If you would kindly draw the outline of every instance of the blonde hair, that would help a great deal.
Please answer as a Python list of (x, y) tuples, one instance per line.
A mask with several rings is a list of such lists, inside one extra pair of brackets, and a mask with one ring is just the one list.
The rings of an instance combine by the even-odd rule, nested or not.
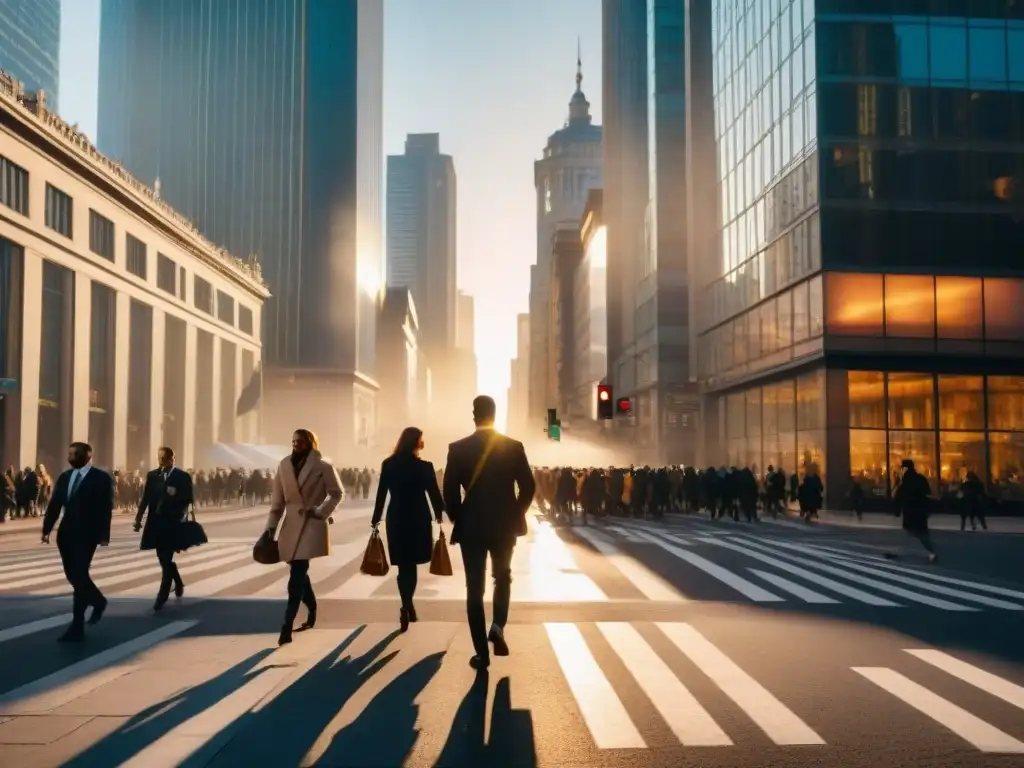
[(319, 444), (317, 436), (312, 430), (304, 429), (297, 429), (294, 433), (301, 435), (310, 443), (312, 450), (319, 451)]

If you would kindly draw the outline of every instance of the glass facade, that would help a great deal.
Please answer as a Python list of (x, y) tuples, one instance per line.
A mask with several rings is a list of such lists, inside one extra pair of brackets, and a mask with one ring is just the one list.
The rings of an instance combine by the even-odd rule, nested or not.
[(0, 0), (0, 68), (24, 84), (28, 91), (43, 90), (47, 96), (47, 108), (58, 113), (61, 0)]
[(264, 307), (264, 356), (270, 365), (356, 371), (372, 375), (377, 302), (359, 293), (359, 282), (382, 274), (381, 217), (383, 203), (382, 88), (383, 4), (341, 0), (271, 0), (261, 3), (181, 3), (176, 0), (103, 0), (101, 23), (98, 146), (148, 185), (159, 179), (162, 198), (193, 220), (205, 235), (240, 257), (257, 254), (273, 296)]

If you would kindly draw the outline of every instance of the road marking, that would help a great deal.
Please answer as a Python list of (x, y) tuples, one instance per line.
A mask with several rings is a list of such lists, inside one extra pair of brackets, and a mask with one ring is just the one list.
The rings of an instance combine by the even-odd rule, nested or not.
[(743, 539), (747, 546), (752, 547), (760, 551), (767, 551), (779, 557), (795, 560), (816, 571), (820, 571), (844, 578), (850, 581), (871, 587), (876, 590), (942, 610), (961, 612), (974, 612), (980, 610), (976, 608), (925, 595), (873, 579), (855, 574), (843, 569), (831, 566), (818, 562), (812, 562), (793, 554), (782, 553), (760, 544)]
[(669, 602), (687, 602), (684, 597), (664, 579), (634, 559), (625, 555), (605, 537), (592, 530), (576, 529), (574, 533), (589, 543), (602, 555), (642, 594), (649, 600)]
[(134, 670), (135, 664), (117, 664), (195, 626), (198, 621), (176, 621), (149, 633), (120, 644), (82, 660), (0, 696), (0, 713), (15, 715), (31, 715), (44, 714), (67, 704)]
[(764, 571), (752, 568), (748, 568), (747, 570), (780, 589), (801, 599), (808, 603), (817, 604), (838, 604), (840, 601), (821, 594), (780, 576)]
[(784, 602), (785, 599), (722, 567), (696, 554), (672, 545), (657, 537), (647, 533), (639, 533), (645, 540), (660, 547), (674, 556), (701, 570), (729, 586), (755, 602)]
[[(198, 555), (178, 565), (183, 572), (183, 578), (187, 579), (189, 567), (195, 565), (200, 566), (203, 570), (221, 567), (237, 561), (246, 554), (241, 552), (225, 555), (221, 552), (211, 552)], [(139, 569), (126, 574), (120, 574), (99, 579), (94, 579), (95, 584), (102, 589), (116, 586), (137, 581), (143, 578), (154, 578), (161, 574), (161, 568), (158, 564), (151, 567)], [(155, 587), (143, 585), (121, 593), (122, 596), (132, 596), (150, 593)], [(40, 590), (40, 594), (51, 594), (55, 592), (65, 592), (70, 589), (66, 584), (61, 586)]]
[[(4, 589), (15, 589), (34, 586), (63, 578), (64, 573), (62, 564), (59, 559), (54, 563), (41, 568), (32, 567), (32, 563), (21, 566), (22, 570), (31, 575), (26, 578), (21, 578), (14, 581), (4, 581), (0, 583)], [(153, 554), (136, 551), (129, 555), (120, 555), (109, 558), (97, 559), (91, 569), (91, 574), (109, 573), (131, 567), (134, 562), (142, 562), (151, 558)]]
[(831, 591), (845, 596), (865, 604), (883, 607), (898, 607), (899, 604), (889, 600), (846, 585), (805, 569), (732, 543), (704, 538), (702, 542), (740, 552), (753, 559), (761, 561), (778, 569), (801, 577)]
[(319, 631), (316, 636), (277, 649), (259, 663), (249, 675), (252, 679), (243, 686), (179, 725), (121, 764), (121, 768), (150, 768), (157, 765), (181, 765), (199, 750), (207, 746), (215, 748), (228, 742), (235, 735), (232, 727), (247, 714), (261, 710), (310, 671), (315, 666), (350, 637), (355, 630)]
[(681, 743), (686, 746), (731, 746), (733, 742), (638, 632), (631, 624), (623, 622), (598, 622), (597, 627), (650, 700), (652, 704)]
[(1000, 677), (940, 651), (931, 649), (907, 649), (906, 652), (925, 662), (1024, 711), (1024, 688)]
[[(916, 587), (920, 589), (1004, 610), (1024, 610), (1024, 606), (1006, 601), (971, 594), (962, 590), (939, 586), (917, 578), (889, 573), (877, 568), (860, 564), (855, 561), (839, 558), (843, 567), (882, 578), (899, 579), (902, 583)], [(789, 549), (816, 557), (823, 556), (808, 547), (795, 544), (778, 542), (776, 546)]]
[(1016, 739), (892, 669), (875, 667), (856, 667), (851, 669), (884, 690), (920, 712), (984, 753), (999, 753), (1024, 754), (1024, 743)]
[(646, 744), (629, 715), (625, 707), (596, 661), (577, 627), (570, 623), (545, 623), (546, 632), (564, 677), (576, 702), (581, 715), (598, 749), (616, 749), (645, 748)]
[[(358, 542), (343, 544), (332, 548), (331, 554), (326, 558), (319, 558), (311, 560), (310, 567), (310, 579), (315, 589), (320, 582), (328, 578), (341, 568), (346, 566), (362, 555), (365, 549), (365, 543)], [(258, 598), (281, 597), (285, 595), (289, 578), (288, 567), (284, 565), (282, 577), (249, 597)]]
[(632, 531), (625, 527), (613, 525), (608, 525), (603, 528), (622, 537), (625, 541), (633, 543), (644, 541)]
[(70, 623), (72, 616), (67, 614), (37, 620), (20, 625), (0, 630), (0, 643), (6, 642), (12, 640), (42, 631)]
[(777, 745), (824, 745), (825, 741), (795, 714), (693, 627), (684, 623), (658, 622), (657, 626), (718, 688), (746, 713), (749, 718)]

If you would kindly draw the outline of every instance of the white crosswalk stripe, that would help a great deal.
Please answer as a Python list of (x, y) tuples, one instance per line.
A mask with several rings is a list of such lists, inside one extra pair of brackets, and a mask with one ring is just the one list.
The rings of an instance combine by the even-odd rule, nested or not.
[[(88, 655), (75, 654), (58, 661), (62, 666), (8, 688), (0, 681), (0, 720), (80, 713), (87, 707), (117, 706), (121, 716), (131, 716), (120, 703), (130, 690), (133, 707), (154, 719), (188, 698), (190, 688), (199, 688), (230, 669), (245, 667), (234, 686), (214, 686), (216, 697), (184, 709), (186, 713), (116, 763), (128, 766), (179, 765), (193, 757), (226, 750), (237, 735), (247, 742), (261, 726), (253, 716), (264, 710), (273, 718), (274, 702), (292, 688), (351, 660), (359, 660), (353, 675), (372, 668), (387, 678), (385, 659), (395, 659), (395, 668), (408, 670), (438, 650), (436, 677), (448, 685), (467, 677), (468, 633), (462, 624), (426, 623), (412, 628), (405, 642), (389, 648), (390, 624), (317, 629), (278, 649), (273, 635), (223, 635), (207, 631), (203, 619), (165, 623)], [(718, 699), (724, 697), (776, 747), (828, 747), (841, 739), (843, 724), (836, 721), (836, 712), (806, 694), (821, 685), (789, 675), (779, 691), (773, 692), (691, 622), (560, 622), (508, 627), (509, 641), (531, 648), (527, 665), (543, 670), (533, 685), (524, 674), (518, 702), (549, 714), (534, 721), (535, 729), (551, 724), (574, 750), (579, 741), (565, 738), (564, 728), (579, 723), (594, 750), (645, 750), (672, 740), (684, 747), (706, 748), (751, 747), (751, 732), (726, 713)], [(1024, 721), (1010, 715), (999, 728), (969, 708), (980, 704), (968, 694), (974, 689), (991, 698), (996, 709), (1024, 709), (1024, 687), (937, 648), (906, 649), (893, 666), (836, 666), (840, 687), (871, 683), (868, 688), (849, 698), (865, 711), (842, 709), (846, 717), (867, 718), (875, 708), (908, 707), (909, 717), (924, 717), (981, 753), (1024, 754)], [(443, 741), (453, 724), (435, 707), (427, 707), (417, 725), (424, 745)], [(0, 629), (0, 642), (12, 642), (49, 630), (57, 617)], [(343, 703), (335, 720), (355, 720), (372, 702), (373, 694)], [(183, 679), (145, 690), (138, 681), (155, 680), (179, 668)], [(938, 694), (928, 684), (943, 673), (961, 685)], [(879, 739), (899, 740), (900, 727), (887, 720)], [(187, 658), (202, 658), (198, 671), (178, 663)], [(359, 649), (377, 648), (378, 659), (368, 658)], [(20, 653), (34, 653), (39, 644), (22, 644)], [(414, 638), (417, 631), (435, 635), (434, 639)], [(506, 673), (516, 685), (515, 668)]]

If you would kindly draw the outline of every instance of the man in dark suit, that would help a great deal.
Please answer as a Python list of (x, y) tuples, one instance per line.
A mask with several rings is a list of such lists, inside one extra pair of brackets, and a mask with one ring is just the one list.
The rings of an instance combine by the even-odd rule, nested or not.
[(96, 624), (101, 619), (108, 602), (90, 577), (90, 567), (97, 547), (109, 545), (113, 507), (115, 502), (115, 485), (111, 474), (92, 465), (92, 448), (88, 443), (76, 442), (70, 445), (68, 460), (71, 467), (58, 477), (44, 517), (41, 542), (49, 544), (49, 536), (62, 511), (64, 515), (57, 533), (57, 544), (66, 577), (73, 590), (73, 616), (71, 626), (57, 639), (61, 642), (79, 642), (83, 640), (86, 608), (92, 606), (89, 623)]
[[(527, 533), (526, 515), (535, 494), (535, 483), (523, 444), (494, 431), (496, 407), (493, 398), (481, 395), (473, 400), (474, 434), (451, 444), (443, 477), (443, 494), (448, 516), (454, 525), (450, 542), (461, 545), (467, 588), (467, 617), (476, 654), (469, 663), (479, 671), (487, 670), (490, 659), (488, 641), (493, 643), (495, 656), (507, 656), (509, 651), (503, 632), (508, 619), (511, 581), (511, 562), (516, 538)], [(494, 582), (493, 623), (487, 632), (484, 605), (486, 569), (489, 554)]]
[(169, 598), (172, 585), (176, 596), (180, 598), (184, 592), (184, 584), (174, 560), (174, 556), (180, 542), (181, 525), (194, 501), (193, 482), (187, 472), (176, 468), (174, 450), (164, 445), (158, 451), (158, 467), (147, 474), (134, 525), (135, 532), (142, 529), (143, 518), (148, 510), (140, 545), (141, 550), (155, 550), (161, 567), (161, 580), (154, 606), (155, 611), (160, 611)]

